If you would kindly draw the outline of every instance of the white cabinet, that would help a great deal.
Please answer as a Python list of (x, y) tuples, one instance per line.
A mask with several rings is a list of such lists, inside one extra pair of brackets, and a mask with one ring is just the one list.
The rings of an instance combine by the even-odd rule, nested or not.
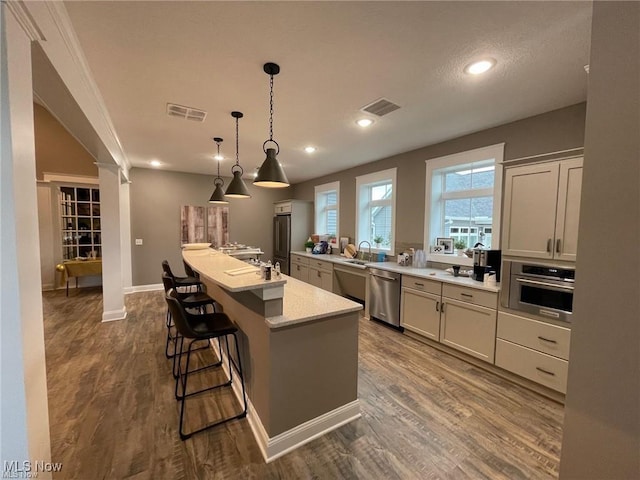
[(490, 363), (494, 363), (496, 328), (497, 293), (415, 277), (403, 275), (402, 280), (401, 311), (401, 325), (407, 330), (443, 344)]
[(436, 341), (440, 340), (440, 324), (441, 284), (442, 283), (403, 275), (402, 278), (400, 321), (401, 326), (408, 330)]
[(313, 285), (333, 293), (333, 263), (326, 261), (321, 261), (313, 259), (310, 259), (309, 263), (308, 278), (308, 282)]
[(291, 255), (291, 263), (290, 276), (297, 279), (309, 283), (309, 259), (305, 257), (297, 255)]
[(488, 362), (494, 364), (496, 321), (496, 310), (457, 300), (443, 298), (440, 338), (441, 343)]
[(502, 243), (503, 255), (575, 261), (576, 256), (583, 158), (579, 157), (565, 160), (505, 168), (504, 225)]
[(570, 329), (499, 311), (498, 321), (495, 362), (497, 366), (562, 393), (566, 393), (566, 389), (570, 343)]

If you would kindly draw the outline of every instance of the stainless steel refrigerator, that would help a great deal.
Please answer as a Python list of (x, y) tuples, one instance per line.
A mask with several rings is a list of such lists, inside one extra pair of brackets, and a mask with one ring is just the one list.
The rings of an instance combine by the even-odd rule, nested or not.
[(273, 263), (279, 262), (282, 273), (289, 275), (290, 271), (290, 251), (304, 251), (304, 244), (312, 232), (313, 224), (313, 203), (299, 200), (285, 200), (280, 202), (275, 203), (275, 209), (273, 237), (273, 244), (274, 252)]
[(289, 276), (289, 256), (291, 248), (291, 214), (286, 215), (278, 215), (274, 216), (274, 263), (279, 262), (281, 272)]

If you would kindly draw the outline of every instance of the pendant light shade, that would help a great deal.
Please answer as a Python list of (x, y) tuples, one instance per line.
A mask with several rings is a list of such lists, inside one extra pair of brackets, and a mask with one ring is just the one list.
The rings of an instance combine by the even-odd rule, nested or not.
[(242, 178), (243, 170), (239, 163), (239, 137), (238, 120), (243, 117), (243, 113), (235, 111), (230, 114), (236, 119), (236, 162), (231, 169), (233, 176), (233, 178), (225, 193), (225, 197), (236, 198), (250, 198), (251, 196)]
[[(273, 77), (280, 72), (280, 67), (274, 63), (266, 63), (263, 67), (264, 72), (270, 76), (270, 115), (269, 119), (270, 131), (270, 137), (263, 145), (263, 150), (266, 154), (266, 158), (259, 169), (256, 177), (253, 183), (257, 186), (271, 188), (283, 188), (289, 186), (289, 182), (284, 171), (277, 158), (279, 151), (279, 145), (273, 138)], [(274, 143), (276, 148), (266, 148), (267, 143)]]
[(213, 139), (217, 145), (217, 154), (215, 158), (217, 159), (217, 175), (214, 182), (215, 189), (209, 200), (209, 203), (216, 204), (228, 204), (229, 202), (225, 199), (223, 187), (224, 181), (220, 176), (220, 144), (223, 140), (222, 138), (216, 137)]

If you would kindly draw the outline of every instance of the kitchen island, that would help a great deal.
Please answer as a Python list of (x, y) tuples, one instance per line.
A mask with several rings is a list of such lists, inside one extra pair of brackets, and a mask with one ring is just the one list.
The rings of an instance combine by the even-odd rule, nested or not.
[(212, 297), (223, 306), (225, 312), (236, 324), (240, 331), (239, 339), (249, 406), (247, 417), (266, 462), (270, 461), (299, 446), (360, 416), (357, 394), (358, 360), (358, 321), (361, 305), (285, 275), (271, 280), (262, 280), (257, 273), (257, 268), (222, 253), (208, 250), (183, 251), (183, 258), (200, 276)]

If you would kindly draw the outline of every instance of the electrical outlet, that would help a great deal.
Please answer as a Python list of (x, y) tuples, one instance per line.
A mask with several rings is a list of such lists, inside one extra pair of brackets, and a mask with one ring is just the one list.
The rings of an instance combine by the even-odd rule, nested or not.
[(143, 239), (135, 239), (135, 244), (136, 246), (140, 246), (143, 245)]

